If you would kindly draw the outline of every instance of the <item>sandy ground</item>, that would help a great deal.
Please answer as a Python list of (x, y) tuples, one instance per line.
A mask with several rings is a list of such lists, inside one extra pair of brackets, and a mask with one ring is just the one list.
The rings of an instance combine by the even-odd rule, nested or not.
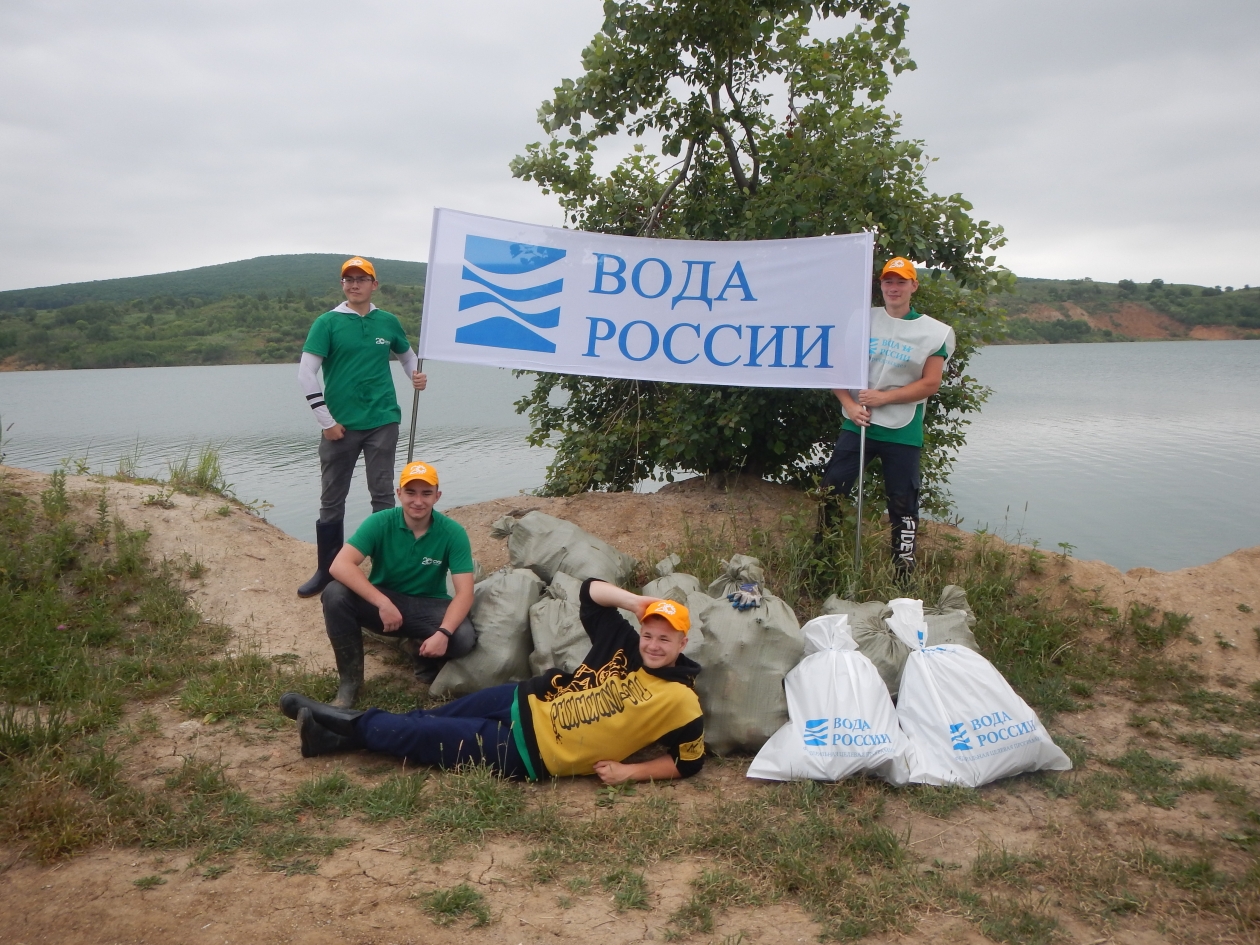
[[(705, 866), (693, 857), (668, 861), (651, 870), (652, 910), (618, 914), (598, 887), (562, 909), (556, 885), (531, 885), (522, 865), (526, 850), (510, 843), (470, 846), (440, 865), (427, 861), (424, 839), (396, 825), (376, 827), (351, 819), (338, 830), (358, 839), (321, 863), (318, 874), (284, 877), (242, 857), (220, 879), (206, 879), (182, 853), (100, 849), (50, 867), (37, 866), (18, 849), (0, 849), (0, 943), (188, 943), (623, 942), (662, 940), (667, 918), (689, 895), (688, 881)], [(299, 601), (293, 591), (311, 572), (315, 550), (245, 511), (218, 498), (174, 495), (171, 510), (144, 504), (157, 487), (70, 476), (69, 487), (89, 514), (102, 488), (126, 525), (151, 532), (150, 553), (183, 562), (200, 561), (207, 571), (188, 588), (201, 610), (268, 654), (296, 653), (315, 667), (332, 666), (317, 601)], [(990, 809), (962, 808), (945, 821), (915, 812), (899, 800), (888, 805), (886, 820), (928, 864), (935, 858), (965, 865), (985, 845), (1024, 853), (1054, 846), (1086, 862), (1109, 844), (1151, 844), (1192, 855), (1203, 830), (1224, 829), (1226, 816), (1208, 794), (1187, 795), (1173, 811), (1138, 805), (1084, 816), (1072, 801), (1012, 783), (985, 789)], [(1251, 547), (1206, 565), (1169, 573), (1140, 569), (1122, 573), (1104, 563), (1049, 556), (1044, 580), (1051, 589), (1072, 585), (1121, 610), (1134, 600), (1193, 616), (1191, 639), (1174, 643), (1171, 653), (1191, 661), (1217, 685), (1240, 688), (1260, 678), (1260, 549)], [(515, 497), (449, 511), (468, 528), (477, 560), (489, 571), (506, 563), (505, 542), (489, 537), (489, 524), (510, 511), (536, 508), (571, 521), (649, 563), (688, 534), (730, 535), (746, 525), (773, 526), (782, 515), (802, 513), (796, 493), (763, 483), (725, 493), (693, 481), (654, 495), (586, 495), (564, 499)], [(140, 708), (157, 716), (159, 733), (128, 748), (128, 764), (152, 790), (188, 756), (218, 761), (243, 789), (262, 798), (290, 791), (302, 781), (342, 766), (370, 781), (396, 769), (369, 755), (301, 760), (295, 734), (188, 719), (170, 699)], [(694, 941), (777, 943), (814, 941), (819, 929), (795, 904), (778, 904), (723, 913), (714, 931)], [(1111, 754), (1141, 736), (1125, 723), (1135, 706), (1121, 690), (1099, 693), (1088, 710), (1059, 717), (1054, 729), (1081, 737), (1096, 752)], [(478, 885), (490, 902), (496, 919), (485, 929), (440, 928), (416, 908), (412, 895), (463, 881)], [(1059, 917), (1072, 941), (1138, 943), (1195, 939), (1192, 920), (1161, 927), (1139, 915), (1106, 930), (1078, 923), (1063, 909)], [(668, 791), (683, 805), (709, 802), (716, 791), (734, 795), (758, 789), (743, 778), (744, 761), (711, 765), (694, 781), (646, 789)], [(1253, 785), (1260, 774), (1260, 754), (1250, 748), (1239, 761), (1203, 758), (1162, 740), (1157, 749), (1185, 764), (1184, 774), (1214, 771)], [(958, 915), (925, 916), (909, 936), (875, 936), (866, 941), (984, 942), (974, 925)], [(522, 789), (549, 792), (578, 815), (592, 811), (598, 786), (587, 779)], [(7, 482), (35, 494), (45, 486), (46, 476), (3, 467)], [(369, 653), (368, 675), (399, 673), (380, 648)], [(168, 883), (142, 892), (132, 880), (161, 872)], [(1244, 941), (1213, 928), (1212, 941)]]

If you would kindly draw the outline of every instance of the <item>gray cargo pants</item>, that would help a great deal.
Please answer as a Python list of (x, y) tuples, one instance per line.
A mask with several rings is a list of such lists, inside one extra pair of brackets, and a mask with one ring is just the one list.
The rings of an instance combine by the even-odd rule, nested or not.
[[(351, 648), (361, 654), (363, 645), (361, 627), (380, 633), (384, 632), (378, 608), (334, 579), (324, 590), (321, 598), (327, 633), (335, 652), (340, 648)], [(398, 609), (403, 619), (402, 625), (394, 634), (422, 642), (436, 632), (445, 616), (451, 600), (419, 597), (399, 593), (387, 588), (378, 588)], [(467, 655), (476, 644), (476, 632), (469, 616), (465, 618), (450, 638), (445, 656), (435, 659), (416, 657), (417, 669), (437, 669), (447, 661)]]
[(321, 437), (318, 450), (321, 463), (321, 497), (320, 522), (332, 522), (344, 519), (346, 498), (348, 494), (355, 466), (361, 452), (364, 458), (365, 471), (373, 512), (393, 508), (395, 504), (394, 489), (394, 466), (399, 428), (398, 422), (366, 430), (346, 430), (342, 438), (334, 441)]

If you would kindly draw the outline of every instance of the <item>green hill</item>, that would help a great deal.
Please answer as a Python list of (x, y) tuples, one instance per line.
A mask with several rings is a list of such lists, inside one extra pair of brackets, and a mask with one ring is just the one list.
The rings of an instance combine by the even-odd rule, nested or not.
[[(173, 273), (0, 292), (0, 368), (66, 369), (296, 361), (312, 318), (342, 301), (337, 275), (345, 254), (304, 254), (264, 257)], [(382, 287), (374, 302), (397, 315), (413, 339), (418, 333), (426, 263), (373, 259)]]
[(1063, 280), (1019, 278), (1014, 295), (995, 300), (1008, 315), (1008, 343), (1043, 343), (1177, 339), (1181, 338), (1216, 339), (1260, 337), (1260, 288), (1208, 287), (1186, 284), (1168, 284), (1158, 279), (1142, 285), (1126, 279), (1115, 283), (1095, 282), (1091, 279)]
[[(40, 310), (55, 309), (87, 302), (122, 302), (166, 296), (182, 299), (194, 298), (210, 301), (234, 294), (281, 294), (288, 290), (323, 296), (337, 290), (339, 265), (353, 254), (294, 254), (267, 256), (169, 273), (5, 291), (0, 293), (0, 312), (28, 308)], [(381, 283), (424, 285), (426, 263), (373, 258)]]
[[(173, 273), (0, 292), (0, 369), (45, 368), (94, 368), (296, 361), (312, 318), (342, 301), (336, 274), (346, 255), (302, 254), (264, 257)], [(1010, 344), (1195, 338), (1260, 338), (1260, 289), (1166, 284), (1157, 279), (1147, 284), (1019, 278), (1013, 295), (999, 296), (993, 303), (1007, 312)], [(425, 274), (425, 263), (375, 259), (382, 284), (375, 303), (399, 316), (411, 337), (418, 333)]]

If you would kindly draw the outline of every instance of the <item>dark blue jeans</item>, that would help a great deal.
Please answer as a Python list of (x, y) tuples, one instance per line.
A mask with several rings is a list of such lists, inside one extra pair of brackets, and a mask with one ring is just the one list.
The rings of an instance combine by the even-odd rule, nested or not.
[(516, 748), (512, 731), (511, 708), (518, 687), (513, 682), (472, 693), (433, 710), (415, 710), (401, 715), (371, 708), (356, 722), (356, 730), (367, 749), (401, 757), (412, 763), (448, 768), (468, 763), (484, 763), (508, 778), (524, 778), (527, 772)]
[[(866, 441), (865, 458), (868, 464), (875, 456), (881, 460), (892, 535), (893, 556), (899, 568), (912, 570), (919, 517), (919, 498), (921, 487), (920, 462), (921, 448), (875, 440), (868, 437)], [(846, 496), (851, 493), (858, 476), (860, 449), (860, 434), (842, 429), (822, 478), (822, 485)]]

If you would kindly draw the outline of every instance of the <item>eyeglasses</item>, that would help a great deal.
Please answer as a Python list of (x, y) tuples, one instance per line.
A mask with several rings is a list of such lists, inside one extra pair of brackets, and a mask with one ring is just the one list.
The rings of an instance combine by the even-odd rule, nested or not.
[(375, 281), (373, 277), (367, 276), (362, 276), (360, 277), (343, 277), (341, 281), (343, 285), (358, 285), (369, 284)]

